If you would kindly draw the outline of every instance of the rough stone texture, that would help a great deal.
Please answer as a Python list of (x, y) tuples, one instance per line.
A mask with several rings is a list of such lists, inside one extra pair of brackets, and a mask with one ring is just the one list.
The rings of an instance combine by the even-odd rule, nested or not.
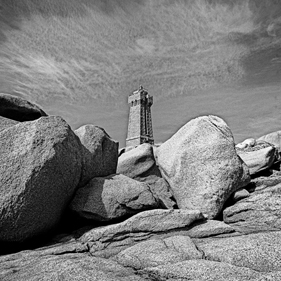
[[(37, 248), (34, 250), (25, 250), (18, 252), (6, 255), (0, 255), (0, 268), (1, 268), (1, 264), (12, 261), (29, 259), (35, 258), (39, 258), (43, 256), (52, 255), (60, 255), (72, 253), (84, 253), (88, 252), (88, 249), (86, 245), (81, 243), (73, 238), (71, 240), (58, 243), (52, 243), (48, 245), (43, 247)], [(0, 280), (2, 280), (1, 277)], [(1, 273), (1, 269), (0, 270)]]
[(8, 94), (0, 93), (0, 116), (1, 116), (14, 120), (22, 122), (25, 121), (30, 121), (35, 120), (43, 116), (47, 116), (47, 114), (38, 106), (26, 100), (19, 97), (16, 97)]
[(252, 151), (246, 152), (248, 151), (237, 151), (237, 152), (241, 159), (245, 162), (249, 169), (250, 174), (253, 175), (263, 170), (270, 168), (274, 162), (276, 158), (276, 152), (275, 147), (271, 146), (258, 150)]
[(280, 280), (281, 274), (281, 247), (280, 242), (281, 232), (270, 232), (223, 238), (203, 238), (191, 240), (188, 236), (178, 235), (165, 238), (148, 240), (134, 245), (121, 252), (116, 256), (106, 259), (92, 256), (93, 253), (89, 253), (89, 245), (75, 240), (48, 246), (34, 250), (23, 251), (15, 254), (0, 256), (0, 280), (6, 281), (29, 280), (97, 280), (106, 281), (110, 280), (139, 281), (149, 280), (190, 281), (236, 280), (275, 281)]
[(258, 141), (265, 141), (275, 146), (279, 153), (279, 157), (280, 157), (281, 149), (281, 131), (275, 131), (277, 132), (273, 132), (260, 137), (259, 139), (258, 137)]
[(129, 151), (124, 153), (118, 158), (117, 173), (123, 174), (131, 178), (141, 177), (141, 175), (145, 173), (155, 165), (155, 162), (153, 154), (153, 150), (152, 145), (145, 143)]
[(70, 209), (76, 212), (81, 216), (88, 219), (92, 219), (100, 221), (106, 221), (131, 215), (144, 210), (155, 208), (159, 205), (148, 187), (149, 186), (144, 183), (139, 182), (123, 175), (114, 175), (103, 178), (94, 178), (85, 186), (78, 189), (73, 200), (70, 205)]
[(53, 117), (43, 117), (35, 121), (20, 123), (0, 132), (0, 154), (1, 158), (0, 173), (0, 240), (5, 241), (21, 241), (51, 229), (58, 223), (65, 208), (71, 199), (80, 179), (82, 167), (81, 151), (82, 147), (80, 141), (63, 119), (59, 117), (51, 116)]
[(274, 146), (273, 145), (265, 141), (261, 140), (257, 140), (253, 142), (252, 141), (251, 145), (247, 145), (244, 147), (242, 147), (242, 148), (237, 145), (235, 147), (238, 153), (241, 152), (247, 152), (256, 151), (265, 148), (270, 147)]
[(243, 189), (240, 189), (232, 194), (230, 198), (231, 201), (235, 203), (236, 202), (245, 198), (249, 197), (250, 195), (250, 194), (246, 189), (242, 188)]
[(7, 128), (8, 128), (19, 123), (20, 122), (18, 122), (14, 120), (10, 119), (0, 116), (0, 132), (6, 129)]
[(147, 268), (139, 272), (142, 276), (147, 278), (147, 280), (158, 281), (215, 281), (243, 281), (250, 280), (255, 281), (262, 275), (252, 270), (247, 268), (239, 267), (234, 266), (227, 263), (222, 262), (218, 262), (206, 260), (189, 260), (185, 261), (179, 262), (178, 263), (162, 265), (155, 267)]
[(152, 267), (157, 266), (162, 264), (175, 263), (181, 261), (193, 259), (201, 259), (204, 255), (198, 251), (195, 245), (192, 241), (190, 237), (186, 236), (174, 236), (162, 240), (160, 239), (152, 239), (147, 241), (141, 242), (133, 246), (126, 249), (118, 254), (115, 258), (118, 263), (126, 267), (131, 267), (138, 270), (143, 269), (147, 267)]
[(86, 243), (90, 249), (91, 253), (94, 254), (105, 249), (110, 249), (108, 255), (114, 254), (114, 248), (116, 248), (116, 253), (121, 252), (123, 246), (127, 247), (133, 244), (137, 241), (141, 241), (149, 238), (154, 234), (166, 233), (167, 232), (173, 230), (181, 229), (189, 226), (196, 221), (203, 219), (203, 215), (197, 210), (167, 210), (155, 209), (157, 210), (145, 211), (140, 213), (121, 223), (110, 225), (104, 227), (91, 229), (91, 230), (84, 233), (79, 239), (82, 243)]
[(206, 220), (206, 221), (195, 223), (190, 229), (185, 231), (185, 234), (193, 238), (203, 238), (213, 236), (217, 236), (217, 235), (234, 233), (235, 231), (232, 227), (221, 221), (215, 220)]
[[(152, 193), (159, 203), (162, 208), (171, 209), (176, 209), (177, 207), (174, 197), (170, 189), (168, 184), (165, 179), (161, 178), (160, 178), (156, 175), (155, 177), (151, 175), (144, 180), (144, 182), (148, 184)], [(157, 166), (157, 171), (159, 171), (158, 168)]]
[(88, 181), (95, 177), (102, 177), (117, 173), (116, 172), (118, 157), (118, 149), (119, 143), (111, 139), (104, 129), (97, 126), (91, 125), (85, 125), (74, 131), (81, 141), (84, 147), (83, 156), (84, 154), (83, 169), (83, 175), (79, 186), (84, 186)]
[(263, 275), (256, 280), (258, 281), (277, 281), (281, 280), (281, 271), (276, 271), (278, 272), (272, 272), (265, 274), (261, 274)]
[(168, 208), (168, 209), (176, 207), (176, 203), (171, 192), (167, 183), (162, 177), (161, 173), (159, 169), (156, 165), (153, 152), (153, 146), (149, 144), (145, 143), (121, 155), (118, 160), (117, 173), (123, 174), (129, 177), (139, 181), (147, 183), (150, 187), (151, 191), (161, 204), (163, 208)]
[(232, 206), (226, 208), (223, 212), (223, 217), (224, 221), (238, 231), (245, 233), (274, 230), (281, 230), (281, 184), (277, 184), (276, 186), (267, 187), (263, 189), (251, 193), (249, 197), (241, 200)]
[(280, 242), (281, 236), (281, 231), (276, 232), (260, 233), (224, 238), (208, 239), (201, 240), (200, 243), (196, 241), (197, 247), (205, 253), (206, 259), (216, 261), (223, 262), (240, 267), (246, 267), (256, 271), (262, 272), (279, 271), (281, 270), (281, 246)]
[(250, 184), (246, 187), (248, 191), (252, 192), (256, 191), (260, 191), (265, 189), (268, 187), (272, 187), (278, 185), (281, 181), (281, 169), (280, 162), (276, 163), (268, 170), (263, 171), (254, 177), (252, 179)]
[(240, 143), (235, 146), (235, 147), (239, 149), (243, 149), (253, 147), (256, 145), (256, 140), (254, 138), (250, 138), (248, 139), (247, 139)]
[(233, 192), (246, 185), (250, 180), (248, 169), (241, 159), (237, 156), (231, 131), (223, 120), (214, 116), (204, 116), (192, 120), (180, 129), (173, 137), (168, 140), (157, 149), (157, 160), (162, 173), (168, 182), (180, 209), (200, 209), (210, 219), (215, 218), (220, 212), (225, 202)]
[(22, 255), (14, 256), (9, 259), (8, 257), (0, 262), (0, 279), (4, 281), (16, 281), (20, 280), (33, 281), (41, 280), (50, 281), (72, 280), (95, 281), (139, 281), (144, 280), (140, 277), (135, 275), (132, 270), (124, 268), (124, 267), (113, 261), (95, 257), (92, 257), (86, 254), (80, 253), (68, 253), (56, 255), (51, 254), (42, 254), (40, 250), (39, 253), (30, 252)]

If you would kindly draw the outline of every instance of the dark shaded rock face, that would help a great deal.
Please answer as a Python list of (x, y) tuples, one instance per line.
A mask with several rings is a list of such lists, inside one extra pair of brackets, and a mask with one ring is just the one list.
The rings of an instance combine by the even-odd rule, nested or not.
[(78, 138), (62, 118), (61, 117), (44, 117), (35, 121), (20, 123), (0, 132), (0, 153), (1, 157), (0, 174), (0, 240), (5, 241), (21, 241), (43, 233), (53, 228), (59, 221), (64, 210), (72, 197), (81, 177), (82, 167), (82, 159), (81, 155), (82, 147)]
[(1, 116), (14, 120), (22, 122), (25, 121), (30, 121), (35, 120), (43, 116), (47, 116), (47, 114), (38, 106), (24, 99), (7, 94), (1, 93), (0, 94), (0, 116)]
[(250, 179), (248, 168), (236, 154), (233, 137), (229, 128), (223, 120), (214, 116), (204, 116), (192, 120), (180, 129), (175, 135), (160, 146), (157, 150), (157, 161), (163, 175), (168, 182), (177, 202), (179, 208), (188, 209), (199, 209), (210, 219), (215, 218), (220, 212), (224, 204), (231, 194), (248, 183)]
[(83, 154), (84, 159), (83, 162), (83, 173), (80, 185), (81, 186), (85, 185), (88, 181), (95, 177), (102, 177), (117, 173), (116, 172), (118, 157), (118, 148), (119, 144), (110, 138), (110, 136), (106, 133), (104, 129), (93, 125), (85, 125), (75, 130), (75, 133), (79, 138), (84, 147)]
[(157, 208), (158, 204), (149, 188), (149, 186), (144, 183), (139, 182), (123, 175), (114, 175), (103, 178), (94, 178), (85, 186), (78, 189), (73, 200), (70, 205), (70, 209), (77, 213), (82, 217), (99, 221), (108, 221), (126, 216), (127, 217), (144, 210), (148, 209)]

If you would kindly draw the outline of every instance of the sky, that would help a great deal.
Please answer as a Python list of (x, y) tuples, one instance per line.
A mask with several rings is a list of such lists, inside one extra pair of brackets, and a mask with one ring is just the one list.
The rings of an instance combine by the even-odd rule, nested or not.
[(81, 0), (0, 0), (0, 92), (8, 93), (25, 98), (38, 104), (50, 115), (60, 115), (75, 129), (84, 124), (93, 124), (104, 128), (110, 136), (124, 146), (125, 142), (129, 110), (126, 97), (142, 84), (153, 97), (152, 116), (155, 143), (164, 142), (183, 125), (193, 118), (203, 115), (218, 115), (226, 121), (233, 133), (236, 143), (250, 137), (255, 138), (267, 133), (281, 129), (281, 19), (281, 1), (274, 0)]

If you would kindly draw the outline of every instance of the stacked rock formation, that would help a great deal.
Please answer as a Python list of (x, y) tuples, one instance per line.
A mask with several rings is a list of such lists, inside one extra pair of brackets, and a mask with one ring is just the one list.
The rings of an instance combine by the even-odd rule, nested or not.
[(188, 122), (168, 140), (159, 146), (144, 144), (118, 154), (118, 143), (110, 138), (103, 128), (93, 125), (85, 125), (74, 132), (62, 117), (48, 115), (39, 107), (21, 99), (1, 94), (0, 99), (0, 242), (0, 280), (175, 280), (281, 280), (281, 210), (280, 131), (255, 140), (249, 139), (235, 146), (231, 130), (221, 118), (214, 116), (202, 116)]

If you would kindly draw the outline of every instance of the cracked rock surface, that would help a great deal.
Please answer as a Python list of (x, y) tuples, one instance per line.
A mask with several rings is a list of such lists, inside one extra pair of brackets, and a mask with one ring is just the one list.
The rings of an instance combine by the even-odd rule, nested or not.
[(263, 231), (268, 231), (281, 230), (281, 182), (280, 172), (276, 172), (268, 177), (261, 177), (252, 181), (255, 185), (253, 190), (251, 190), (250, 196), (237, 202), (223, 211), (223, 217), (224, 221), (238, 231), (244, 233), (249, 233)]
[(280, 280), (281, 274), (281, 231), (263, 232), (245, 235), (235, 231), (224, 223), (219, 221), (205, 221), (200, 211), (176, 210), (153, 210), (140, 213), (121, 223), (77, 231), (71, 235), (62, 236), (57, 238), (54, 243), (39, 249), (25, 251), (0, 257), (0, 280), (124, 280), (170, 280), (175, 281), (194, 280), (257, 280), (261, 281), (270, 280)]
[(135, 214), (138, 212), (153, 208), (157, 208), (158, 204), (147, 184), (136, 181), (124, 175), (113, 175), (106, 177), (97, 177), (91, 180), (88, 184), (83, 187), (78, 189), (70, 205), (70, 209), (78, 213), (82, 217), (99, 221), (109, 221), (118, 218)]
[(15, 258), (11, 260), (2, 261), (0, 265), (0, 279), (4, 281), (33, 280), (47, 280), (45, 281), (54, 280), (82, 280), (105, 281), (114, 281), (118, 280), (133, 281), (140, 281), (144, 279), (134, 274), (132, 270), (124, 268), (124, 267), (113, 261), (100, 258), (93, 257), (87, 254), (81, 253), (67, 253), (62, 255), (41, 255), (40, 257), (27, 255), (21, 258)]
[(84, 233), (79, 239), (82, 243), (87, 243), (91, 253), (94, 255), (101, 255), (107, 257), (118, 253), (125, 248), (141, 241), (151, 238), (153, 236), (181, 230), (192, 225), (196, 221), (202, 220), (204, 217), (199, 211), (183, 210), (165, 210), (157, 209), (154, 210), (142, 212), (119, 224), (114, 224), (99, 228), (94, 228)]
[(201, 259), (203, 255), (201, 251), (200, 253), (189, 236), (173, 236), (168, 238), (162, 239), (152, 239), (147, 241), (141, 242), (129, 248), (122, 251), (116, 256), (116, 260), (121, 264), (127, 267), (131, 267), (135, 269), (143, 269), (149, 267), (154, 267), (163, 264), (167, 264), (174, 263), (186, 260), (195, 259)]
[(260, 275), (251, 269), (239, 267), (234, 266), (227, 263), (205, 260), (189, 260), (171, 264), (154, 267), (144, 269), (140, 274), (148, 279), (146, 280), (159, 281), (164, 281), (168, 280), (173, 281), (195, 280), (206, 281), (210, 281), (214, 280), (219, 281), (235, 281), (256, 280)]
[[(271, 167), (250, 177), (248, 169), (236, 153), (231, 132), (225, 123), (218, 117), (210, 116), (195, 119), (180, 130), (177, 136), (153, 151), (153, 147), (146, 144), (123, 154), (118, 168), (124, 174), (111, 174), (116, 168), (116, 158), (117, 144), (100, 128), (89, 126), (80, 129), (80, 140), (60, 117), (49, 116), (31, 122), (17, 123), (6, 118), (0, 118), (1, 151), (2, 163), (0, 177), (1, 185), (0, 226), (0, 281), (30, 280), (137, 281), (246, 281), (281, 281), (281, 204), (281, 170), (278, 158)], [(20, 246), (10, 239), (16, 234), (22, 241), (24, 232), (38, 228), (38, 237), (31, 231)], [(112, 149), (112, 167), (106, 165), (110, 158), (105, 156)], [(158, 168), (157, 161), (161, 162), (162, 175)]]
[(281, 237), (281, 231), (276, 232), (268, 232), (245, 235), (240, 236), (210, 239), (207, 239), (196, 242), (197, 247), (204, 252), (206, 259), (211, 260), (228, 263), (240, 267), (246, 267), (259, 272), (264, 272), (281, 271), (281, 245), (280, 241)]

